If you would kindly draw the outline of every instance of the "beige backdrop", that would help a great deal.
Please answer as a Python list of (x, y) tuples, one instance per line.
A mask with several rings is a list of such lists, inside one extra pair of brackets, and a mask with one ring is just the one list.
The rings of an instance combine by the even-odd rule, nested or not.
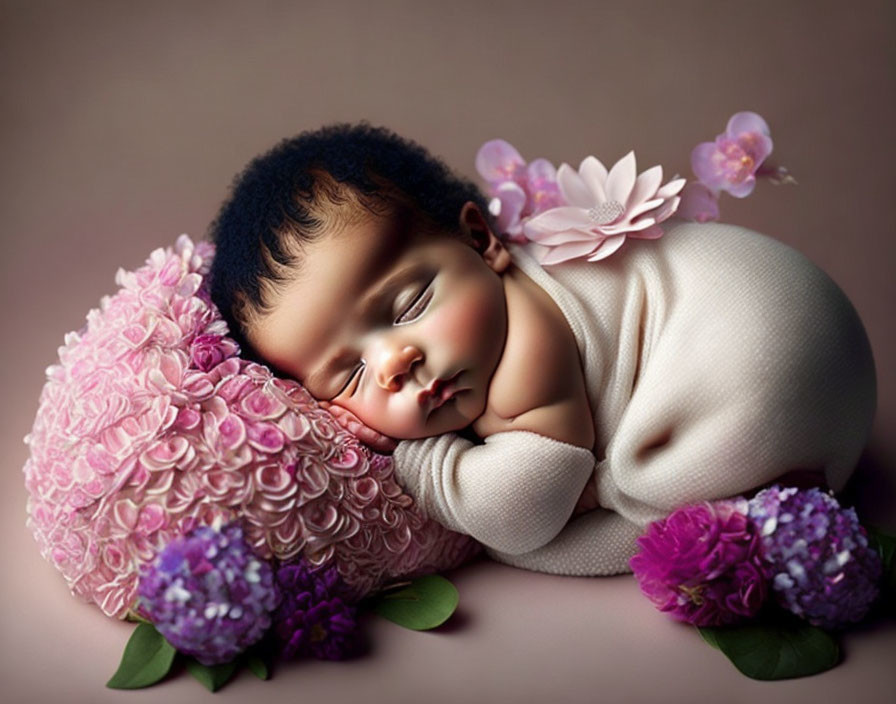
[[(894, 369), (894, 258), (896, 2), (888, 1), (743, 1), (421, 2), (21, 2), (0, 1), (2, 275), (4, 339), (2, 365), (3, 512), (2, 681), (5, 701), (98, 701), (126, 696), (102, 689), (130, 630), (73, 601), (24, 528), (23, 437), (31, 426), (43, 375), (66, 331), (81, 327), (87, 310), (112, 289), (117, 266), (135, 267), (157, 246), (171, 244), (180, 232), (202, 236), (232, 177), (248, 159), (284, 136), (334, 120), (370, 120), (417, 139), (471, 177), (475, 151), (484, 140), (504, 136), (529, 157), (574, 162), (591, 153), (611, 163), (634, 147), (640, 164), (689, 175), (690, 148), (722, 131), (729, 114), (747, 109), (762, 113), (771, 125), (776, 160), (789, 166), (801, 184), (793, 189), (761, 184), (748, 200), (723, 199), (723, 219), (759, 229), (799, 248), (830, 273), (851, 298), (867, 326), (879, 369), (879, 412), (857, 495), (876, 519), (893, 524), (896, 450), (896, 373)], [(746, 681), (690, 632), (655, 614), (629, 579), (575, 580), (531, 575), (486, 563), (458, 571), (464, 613), (446, 633), (421, 635), (373, 624), (374, 653), (360, 664), (290, 666), (264, 686), (244, 676), (219, 695), (228, 698), (396, 701), (587, 701), (594, 692), (629, 701), (714, 699), (721, 686), (728, 701), (825, 701), (833, 691), (867, 701), (884, 701), (896, 682), (882, 655), (896, 643), (892, 626), (850, 637), (848, 661), (835, 671), (809, 680), (771, 685)], [(182, 676), (161, 689), (171, 702), (201, 697), (199, 686)]]

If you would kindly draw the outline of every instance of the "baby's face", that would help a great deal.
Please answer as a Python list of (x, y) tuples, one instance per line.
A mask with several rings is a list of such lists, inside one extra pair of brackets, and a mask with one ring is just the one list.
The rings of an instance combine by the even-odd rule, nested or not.
[(371, 218), (313, 242), (302, 250), (304, 261), (298, 275), (274, 301), (273, 310), (249, 331), (249, 339), (261, 356), (282, 371), (301, 381), (312, 395), (345, 408), (375, 430), (398, 439), (427, 437), (467, 427), (485, 411), (490, 379), (502, 355), (508, 326), (502, 274), (509, 262), (508, 254), (489, 231), (490, 248), (483, 253), (455, 238), (416, 232), (413, 227), (387, 218)]

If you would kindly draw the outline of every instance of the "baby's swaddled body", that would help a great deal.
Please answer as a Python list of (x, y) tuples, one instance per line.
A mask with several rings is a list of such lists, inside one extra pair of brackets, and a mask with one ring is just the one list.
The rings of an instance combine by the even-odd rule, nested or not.
[[(625, 570), (642, 526), (685, 504), (743, 494), (795, 470), (818, 472), (834, 491), (842, 489), (867, 440), (875, 405), (875, 379), (870, 347), (855, 310), (832, 280), (796, 251), (772, 239), (740, 227), (668, 221), (661, 240), (629, 243), (605, 261), (564, 263), (544, 269), (519, 247), (512, 250), (515, 264), (554, 299), (576, 338), (588, 394), (595, 437), (593, 452), (529, 432), (501, 432), (476, 445), (454, 433), (398, 444), (395, 468), (404, 484), (432, 517), (483, 542), (497, 559), (526, 568), (569, 574), (607, 574)], [(579, 495), (588, 481), (595, 481), (599, 508), (569, 520)]]

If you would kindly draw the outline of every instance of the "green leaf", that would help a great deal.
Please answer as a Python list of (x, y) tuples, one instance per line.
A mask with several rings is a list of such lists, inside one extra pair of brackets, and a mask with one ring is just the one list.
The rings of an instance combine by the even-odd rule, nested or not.
[(399, 590), (382, 593), (373, 598), (371, 608), (379, 615), (399, 625), (414, 630), (429, 630), (442, 624), (455, 612), (459, 599), (457, 590), (451, 582), (438, 575), (427, 575), (414, 580), (407, 586)]
[(761, 622), (731, 627), (699, 628), (702, 638), (723, 652), (740, 672), (751, 678), (759, 680), (777, 680), (806, 676), (822, 672), (835, 666), (839, 658), (839, 647), (830, 634), (788, 614), (782, 614), (774, 618), (765, 617)]
[(189, 658), (186, 662), (186, 668), (197, 680), (211, 692), (215, 692), (230, 680), (237, 670), (237, 660), (221, 664), (208, 666), (200, 663), (193, 658)]
[(119, 668), (105, 686), (117, 689), (135, 689), (149, 686), (159, 681), (167, 675), (173, 663), (176, 651), (152, 625), (142, 622), (135, 629), (125, 648)]
[(260, 679), (265, 680), (269, 679), (270, 675), (268, 667), (266, 663), (262, 657), (254, 653), (250, 653), (247, 657), (247, 663), (248, 667), (253, 674)]
[(871, 543), (877, 550), (881, 558), (883, 568), (882, 587), (882, 596), (884, 601), (889, 603), (890, 607), (896, 609), (896, 536), (889, 535), (874, 527), (869, 526), (867, 529)]
[(705, 627), (698, 627), (697, 629), (704, 641), (714, 648), (721, 650), (720, 646), (715, 636), (715, 632), (717, 629)]

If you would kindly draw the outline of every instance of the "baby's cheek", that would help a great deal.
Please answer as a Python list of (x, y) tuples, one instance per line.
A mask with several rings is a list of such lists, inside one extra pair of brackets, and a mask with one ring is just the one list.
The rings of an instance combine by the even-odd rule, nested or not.
[(431, 335), (431, 339), (441, 340), (455, 348), (472, 349), (485, 340), (499, 335), (504, 325), (503, 312), (495, 301), (472, 292), (457, 292), (445, 305), (440, 306), (426, 322), (427, 335)]

